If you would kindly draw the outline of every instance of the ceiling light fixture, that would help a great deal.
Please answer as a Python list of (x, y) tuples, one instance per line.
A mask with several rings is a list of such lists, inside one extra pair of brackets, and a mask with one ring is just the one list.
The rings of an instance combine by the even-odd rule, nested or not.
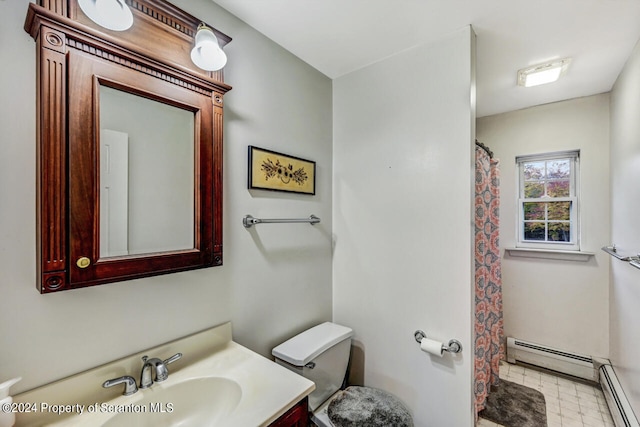
[(550, 83), (556, 81), (559, 77), (565, 73), (571, 61), (571, 57), (529, 67), (518, 71), (518, 85), (526, 87), (530, 87)]
[(195, 46), (191, 52), (191, 58), (194, 64), (200, 68), (207, 71), (215, 71), (224, 67), (227, 61), (227, 57), (223, 50), (219, 46), (217, 38), (214, 33), (213, 30), (203, 23), (201, 23), (198, 27), (195, 39)]
[(78, 0), (78, 3), (83, 12), (94, 22), (99, 25), (110, 30), (117, 31), (124, 31), (131, 27), (133, 23), (133, 16), (131, 11), (124, 0)]

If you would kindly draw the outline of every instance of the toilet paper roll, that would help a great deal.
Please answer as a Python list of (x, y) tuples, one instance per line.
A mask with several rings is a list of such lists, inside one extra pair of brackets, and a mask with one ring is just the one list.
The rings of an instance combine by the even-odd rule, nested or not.
[(441, 342), (426, 338), (423, 338), (420, 344), (421, 350), (430, 354), (440, 357), (442, 357), (444, 352), (443, 347), (443, 343)]

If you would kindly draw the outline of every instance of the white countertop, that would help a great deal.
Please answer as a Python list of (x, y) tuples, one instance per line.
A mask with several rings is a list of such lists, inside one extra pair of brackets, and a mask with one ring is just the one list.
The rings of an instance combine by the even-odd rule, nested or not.
[[(230, 323), (216, 328), (142, 352), (14, 397), (15, 402), (34, 404), (35, 412), (17, 414), (16, 426), (99, 426), (109, 421), (115, 414), (101, 410), (103, 404), (125, 407), (134, 406), (143, 399), (147, 401), (162, 390), (192, 379), (210, 377), (228, 379), (240, 386), (241, 394), (238, 402), (231, 412), (215, 422), (215, 426), (252, 427), (267, 426), (315, 389), (315, 383), (232, 341)], [(170, 374), (167, 380), (129, 396), (121, 395), (125, 385), (120, 385), (107, 389), (102, 389), (102, 382), (118, 376), (130, 375), (139, 381), (142, 354), (147, 354), (151, 357), (167, 358), (176, 352), (183, 352), (183, 358), (168, 366)], [(71, 413), (60, 415), (54, 412), (41, 411), (45, 404), (47, 409), (59, 405), (70, 405)], [(162, 420), (162, 414), (155, 414), (157, 420)], [(93, 406), (93, 412), (89, 413), (88, 406)], [(173, 410), (177, 412), (181, 409), (176, 406)], [(172, 425), (167, 416), (167, 425)]]

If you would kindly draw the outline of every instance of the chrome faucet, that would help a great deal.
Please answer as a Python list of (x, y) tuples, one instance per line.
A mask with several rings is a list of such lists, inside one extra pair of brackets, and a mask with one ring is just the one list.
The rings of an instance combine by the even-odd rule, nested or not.
[(136, 393), (138, 390), (135, 379), (130, 376), (124, 376), (106, 381), (103, 383), (103, 387), (106, 388), (114, 386), (120, 384), (125, 384), (125, 389), (123, 395), (127, 396)]
[(153, 384), (152, 371), (155, 367), (155, 382), (162, 382), (168, 378), (168, 372), (167, 365), (171, 364), (182, 357), (182, 353), (178, 353), (165, 360), (162, 360), (158, 358), (153, 358), (149, 359), (146, 355), (142, 357), (143, 365), (141, 372), (140, 383), (140, 389), (144, 389), (149, 387)]

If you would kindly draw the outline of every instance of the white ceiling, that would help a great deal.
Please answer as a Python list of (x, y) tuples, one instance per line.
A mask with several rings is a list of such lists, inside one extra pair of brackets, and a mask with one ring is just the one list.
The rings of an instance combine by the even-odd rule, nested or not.
[[(480, 117), (546, 103), (609, 91), (640, 36), (640, 0), (327, 0), (213, 0), (218, 4), (329, 77), (336, 78), (417, 45), (434, 41), (471, 23), (477, 35), (477, 113)], [(551, 60), (570, 56), (573, 60), (566, 75), (557, 83), (531, 88), (516, 87), (517, 69)]]

